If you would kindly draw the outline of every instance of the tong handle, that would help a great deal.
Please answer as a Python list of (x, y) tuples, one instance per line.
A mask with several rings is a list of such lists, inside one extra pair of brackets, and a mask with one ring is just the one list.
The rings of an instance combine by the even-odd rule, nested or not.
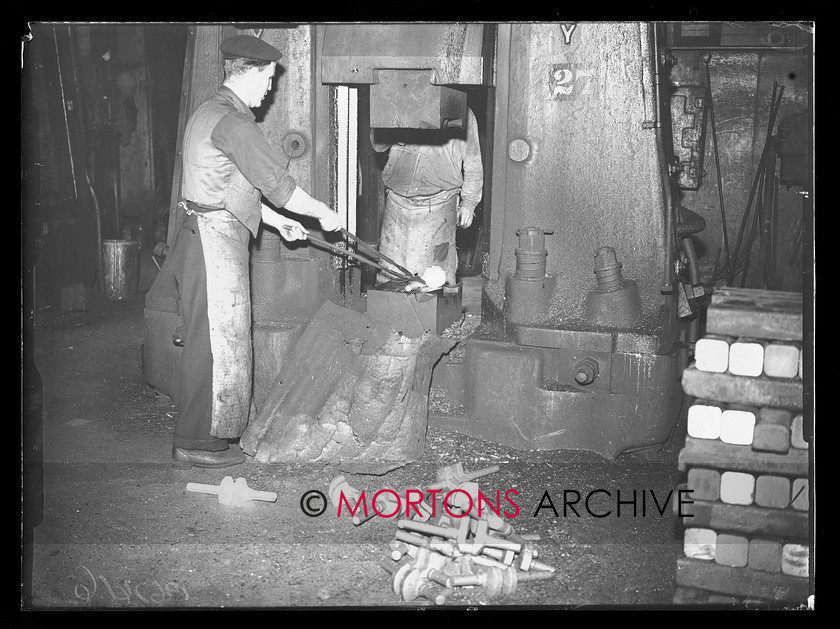
[(403, 281), (413, 281), (412, 276), (404, 276), (403, 274), (393, 270), (349, 250), (338, 247), (333, 244), (319, 238), (315, 237), (310, 234), (306, 239), (312, 243), (318, 245), (334, 252), (340, 255), (345, 255), (386, 272)]

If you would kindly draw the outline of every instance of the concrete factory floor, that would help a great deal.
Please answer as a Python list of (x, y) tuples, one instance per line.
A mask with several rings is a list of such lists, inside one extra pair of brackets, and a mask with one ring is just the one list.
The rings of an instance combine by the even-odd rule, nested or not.
[[(334, 468), (302, 469), (287, 465), (263, 465), (249, 459), (245, 465), (223, 471), (178, 467), (170, 460), (171, 434), (177, 411), (144, 383), (140, 364), (144, 294), (154, 275), (146, 262), (136, 301), (111, 303), (97, 313), (38, 313), (34, 352), (43, 383), (45, 517), (35, 531), (32, 595), (34, 608), (355, 607), (435, 607), (423, 599), (403, 604), (391, 589), (391, 577), (380, 564), (390, 562), (388, 544), (397, 529), (394, 519), (375, 518), (357, 527), (331, 510), (319, 518), (301, 512), (301, 494), (316, 488), (324, 493), (337, 472)], [(514, 488), (519, 512), (512, 522), (519, 533), (539, 533), (539, 561), (557, 567), (553, 579), (523, 583), (511, 594), (487, 600), (479, 589), (459, 588), (444, 608), (471, 606), (671, 606), (676, 565), (682, 546), (682, 532), (672, 510), (675, 492), (662, 516), (651, 504), (651, 491), (660, 503), (684, 480), (676, 467), (682, 441), (680, 430), (665, 448), (652, 456), (628, 455), (612, 461), (583, 451), (519, 451), (430, 427), (423, 459), (383, 476), (347, 476), (350, 485), (373, 492), (387, 486), (402, 489), (433, 483), (437, 468), (460, 461), (468, 471), (496, 464), (501, 470), (478, 481), (485, 495)], [(241, 508), (220, 505), (214, 496), (185, 491), (188, 482), (217, 484), (227, 475), (246, 477), (250, 488), (278, 492), (276, 503), (252, 502)], [(580, 491), (579, 517), (562, 509), (564, 489)], [(632, 505), (622, 505), (620, 518), (615, 515), (617, 490), (625, 501), (636, 489), (640, 510), (634, 518)], [(586, 513), (582, 500), (596, 488), (611, 494), (595, 494), (590, 504), (592, 513), (613, 512), (602, 518)], [(641, 492), (647, 492), (645, 516), (641, 515)], [(557, 512), (555, 516), (544, 497), (546, 490)]]

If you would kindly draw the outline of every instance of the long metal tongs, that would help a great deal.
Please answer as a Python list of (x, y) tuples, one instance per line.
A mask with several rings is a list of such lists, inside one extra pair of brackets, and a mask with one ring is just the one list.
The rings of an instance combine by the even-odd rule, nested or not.
[(339, 255), (347, 256), (368, 265), (372, 266), (385, 272), (400, 280), (408, 282), (415, 281), (413, 276), (406, 276), (403, 272), (388, 268), (381, 264), (347, 249), (338, 246), (309, 234), (306, 239), (314, 245), (324, 248)]
[(356, 241), (357, 245), (367, 252), (370, 256), (378, 258), (392, 265), (402, 272), (410, 281), (420, 282), (426, 286), (426, 282), (421, 277), (413, 273), (403, 266), (399, 264), (394, 260), (382, 253), (376, 248), (362, 240), (347, 230), (342, 227), (341, 231), (344, 235)]
[(400, 280), (408, 282), (419, 282), (426, 286), (425, 281), (417, 275), (412, 273), (388, 257), (381, 254), (373, 247), (360, 239), (342, 227), (341, 232), (345, 235), (355, 240), (364, 252), (371, 256), (377, 257), (397, 267), (397, 270), (389, 268), (371, 258), (338, 246), (334, 244), (309, 234), (306, 239), (313, 244), (327, 249), (339, 255), (345, 255), (352, 258), (381, 270)]

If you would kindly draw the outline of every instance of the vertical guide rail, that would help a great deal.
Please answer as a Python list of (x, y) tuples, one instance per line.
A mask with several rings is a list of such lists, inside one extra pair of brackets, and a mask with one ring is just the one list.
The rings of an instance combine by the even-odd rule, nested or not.
[(358, 133), (358, 88), (350, 87), (348, 91), (348, 147), (347, 200), (348, 205), (347, 218), (347, 229), (352, 233), (357, 233), (357, 205), (359, 178)]
[[(354, 234), (357, 226), (356, 216), (358, 173), (359, 166), (358, 153), (358, 88), (338, 84), (335, 89), (337, 150), (336, 161), (336, 207), (342, 227)], [(353, 268), (348, 259), (350, 255), (333, 257), (333, 265), (339, 272), (339, 291), (343, 300), (351, 302), (354, 293)], [(353, 245), (348, 241), (339, 244), (340, 248), (350, 251)]]
[(352, 233), (356, 233), (356, 200), (358, 181), (358, 95), (357, 88), (342, 85), (337, 87), (338, 157), (338, 210), (342, 223), (342, 227)]
[(340, 85), (336, 87), (337, 125), (337, 210), (343, 227), (348, 228), (348, 178), (347, 173), (349, 157), (348, 152), (348, 132), (349, 90), (347, 86)]
[(182, 161), (181, 157), (187, 113), (191, 99), (191, 81), (195, 50), (196, 30), (195, 24), (189, 24), (186, 45), (177, 136), (173, 176), (171, 182), (170, 212), (167, 230), (167, 243), (170, 247), (174, 245), (176, 218), (179, 211), (178, 205), (181, 189)]

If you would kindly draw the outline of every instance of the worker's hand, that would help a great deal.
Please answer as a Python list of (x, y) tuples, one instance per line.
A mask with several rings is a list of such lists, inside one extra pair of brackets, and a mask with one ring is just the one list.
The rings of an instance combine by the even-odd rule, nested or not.
[(289, 242), (293, 241), (306, 239), (308, 235), (308, 231), (298, 222), (274, 210), (265, 204), (261, 202), (261, 210), (262, 220), (271, 227), (277, 229), (283, 239)]
[(285, 205), (286, 209), (296, 214), (312, 217), (318, 220), (322, 230), (330, 232), (337, 231), (342, 227), (338, 214), (331, 208), (323, 202), (314, 198), (297, 185), (291, 196)]
[(320, 225), (323, 230), (329, 232), (340, 230), (342, 226), (337, 213), (328, 208), (319, 218)]
[(458, 208), (457, 217), (457, 225), (464, 228), (468, 227), (472, 224), (474, 217), (475, 212), (474, 208), (466, 208), (462, 206)]
[(278, 214), (277, 213), (278, 219), (274, 226), (277, 228), (282, 238), (288, 242), (300, 240), (305, 240), (308, 236), (308, 231), (298, 222)]

